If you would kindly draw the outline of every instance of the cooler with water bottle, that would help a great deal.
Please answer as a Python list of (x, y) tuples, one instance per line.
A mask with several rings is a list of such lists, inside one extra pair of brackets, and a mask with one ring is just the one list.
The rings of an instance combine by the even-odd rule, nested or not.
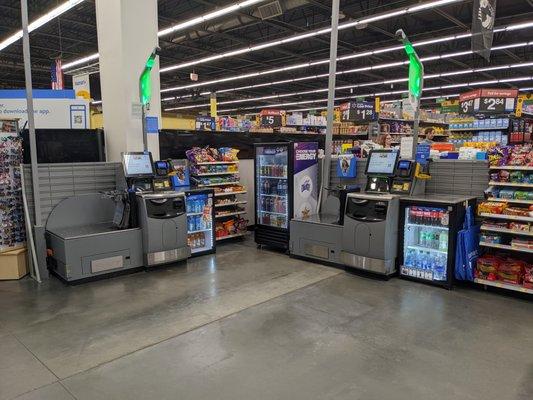
[(451, 288), (453, 275), (453, 265), (458, 231), (462, 228), (466, 206), (475, 203), (475, 198), (469, 197), (444, 195), (428, 196), (403, 197), (400, 201), (400, 242), (398, 258), (400, 277), (410, 279), (417, 280)]
[(213, 205), (214, 191), (211, 189), (192, 189), (185, 190), (186, 198), (187, 228), (188, 235), (187, 236), (189, 246), (191, 250), (191, 255), (194, 256), (212, 253), (215, 251), (214, 218), (214, 203)]

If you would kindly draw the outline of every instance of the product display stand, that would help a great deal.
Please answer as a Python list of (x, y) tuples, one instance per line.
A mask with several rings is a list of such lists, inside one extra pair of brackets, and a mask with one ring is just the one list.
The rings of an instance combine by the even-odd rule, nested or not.
[[(246, 208), (247, 201), (240, 195), (247, 194), (246, 188), (240, 184), (239, 169), (239, 162), (236, 158), (231, 160), (222, 160), (198, 161), (201, 156), (194, 158), (189, 152), (188, 156), (191, 163), (191, 176), (195, 185), (199, 188), (212, 188), (215, 192), (214, 198), (215, 218), (215, 230), (216, 242), (233, 238), (243, 237), (247, 232), (247, 221), (242, 217), (247, 213)], [(218, 150), (212, 149), (215, 156), (210, 159), (217, 158)], [(205, 156), (205, 148), (202, 151)]]
[[(479, 244), (486, 254), (480, 257), (477, 265), (475, 282), (484, 285), (533, 294), (533, 232), (532, 227), (533, 219), (531, 210), (533, 209), (533, 166), (528, 164), (527, 154), (531, 153), (528, 147), (516, 146), (505, 149), (510, 152), (509, 159), (495, 165), (490, 165), (490, 177), (487, 201), (479, 206), (479, 214), (483, 219)], [(524, 158), (522, 163), (522, 154)]]
[(22, 191), (19, 166), (22, 162), (22, 140), (18, 134), (18, 124), (16, 120), (0, 120), (0, 223), (2, 227), (0, 234), (0, 252), (9, 251), (25, 247), (26, 235), (25, 237), (24, 215), (22, 199)]

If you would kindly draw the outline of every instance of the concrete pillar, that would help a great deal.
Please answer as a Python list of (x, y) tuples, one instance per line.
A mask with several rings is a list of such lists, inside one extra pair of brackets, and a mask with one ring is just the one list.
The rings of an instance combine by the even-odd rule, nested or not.
[[(102, 101), (107, 153), (107, 161), (121, 161), (120, 153), (126, 151), (143, 151), (141, 108), (139, 100), (139, 79), (149, 55), (158, 44), (158, 21), (157, 0), (96, 0), (96, 10)], [(152, 70), (152, 96), (148, 116), (157, 117), (161, 128), (161, 116), (159, 63), (158, 59)], [(159, 159), (159, 139), (157, 134), (148, 134), (148, 146), (155, 160)]]

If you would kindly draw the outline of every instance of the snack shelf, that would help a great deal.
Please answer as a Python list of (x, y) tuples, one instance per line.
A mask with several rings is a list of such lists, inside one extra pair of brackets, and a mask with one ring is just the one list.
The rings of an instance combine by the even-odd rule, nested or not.
[(233, 160), (235, 161), (223, 161), (205, 162), (200, 162), (194, 163), (197, 165), (224, 165), (233, 164), (237, 164), (240, 162), (237, 160)]
[(489, 169), (492, 170), (509, 170), (528, 171), (533, 171), (533, 166), (489, 166)]
[(524, 200), (514, 199), (496, 198), (492, 197), (487, 199), (489, 201), (502, 202), (506, 202), (520, 204), (533, 204), (533, 200)]
[(407, 248), (415, 250), (431, 252), (446, 254), (448, 254), (448, 251), (444, 251), (427, 247), (412, 245), (408, 245)]
[(231, 182), (224, 182), (205, 184), (199, 184), (196, 186), (201, 187), (215, 187), (220, 186), (235, 185), (239, 184), (239, 181), (233, 181)]
[(226, 171), (228, 172), (218, 172), (206, 173), (190, 174), (193, 176), (198, 177), (211, 176), (230, 175), (234, 175), (240, 173), (237, 171), (232, 172)]
[(512, 187), (510, 186), (516, 187), (520, 187), (533, 188), (533, 183), (527, 183), (507, 182), (499, 182), (491, 181), (490, 180), (489, 185), (496, 186), (507, 186)]
[(449, 130), (453, 132), (470, 131), (478, 131), (495, 130), (499, 130), (504, 131), (508, 129), (508, 127), (473, 127), (471, 128), (450, 128)]
[(500, 228), (494, 228), (482, 225), (480, 228), (483, 231), (492, 232), (496, 232), (512, 234), (520, 235), (525, 236), (533, 236), (533, 232), (531, 231), (522, 231), (510, 229)]
[(217, 193), (216, 192), (215, 197), (220, 197), (232, 195), (241, 194), (245, 194), (248, 192), (246, 191), (235, 191), (233, 192), (225, 192)]
[(223, 203), (219, 204), (215, 204), (215, 208), (220, 208), (230, 206), (245, 204), (248, 202), (246, 201), (234, 201), (236, 202)]
[(492, 243), (482, 242), (480, 241), (479, 245), (485, 247), (496, 248), (500, 249), (509, 250), (533, 254), (533, 249), (531, 249), (516, 247), (509, 245)]
[(229, 235), (221, 236), (216, 238), (216, 241), (219, 241), (233, 238), (245, 236), (248, 233), (246, 232), (242, 232), (240, 233)]
[(244, 210), (240, 210), (242, 211), (238, 211), (229, 213), (220, 213), (215, 215), (215, 218), (219, 218), (218, 219), (227, 217), (240, 215), (242, 214), (246, 214), (246, 211)]
[(531, 289), (521, 286), (498, 281), (493, 281), (482, 279), (476, 278), (475, 277), (474, 282), (483, 285), (490, 286), (516, 291), (531, 294), (533, 294), (533, 289)]
[(481, 213), (480, 216), (499, 219), (512, 220), (528, 222), (533, 222), (533, 217), (519, 216), (501, 214), (483, 213)]

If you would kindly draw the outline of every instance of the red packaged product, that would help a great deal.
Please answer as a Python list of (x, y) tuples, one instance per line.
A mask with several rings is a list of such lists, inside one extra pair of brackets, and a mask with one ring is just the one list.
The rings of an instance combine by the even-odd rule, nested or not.
[(524, 277), (523, 286), (527, 288), (533, 289), (533, 264), (528, 264), (525, 266)]
[(480, 279), (484, 279), (494, 281), (498, 280), (498, 269), (500, 264), (503, 260), (499, 257), (492, 255), (485, 255), (478, 258), (475, 273), (475, 277)]
[(523, 280), (525, 268), (528, 264), (523, 261), (510, 258), (506, 258), (499, 264), (498, 269), (498, 278), (500, 281), (512, 284), (521, 284)]

